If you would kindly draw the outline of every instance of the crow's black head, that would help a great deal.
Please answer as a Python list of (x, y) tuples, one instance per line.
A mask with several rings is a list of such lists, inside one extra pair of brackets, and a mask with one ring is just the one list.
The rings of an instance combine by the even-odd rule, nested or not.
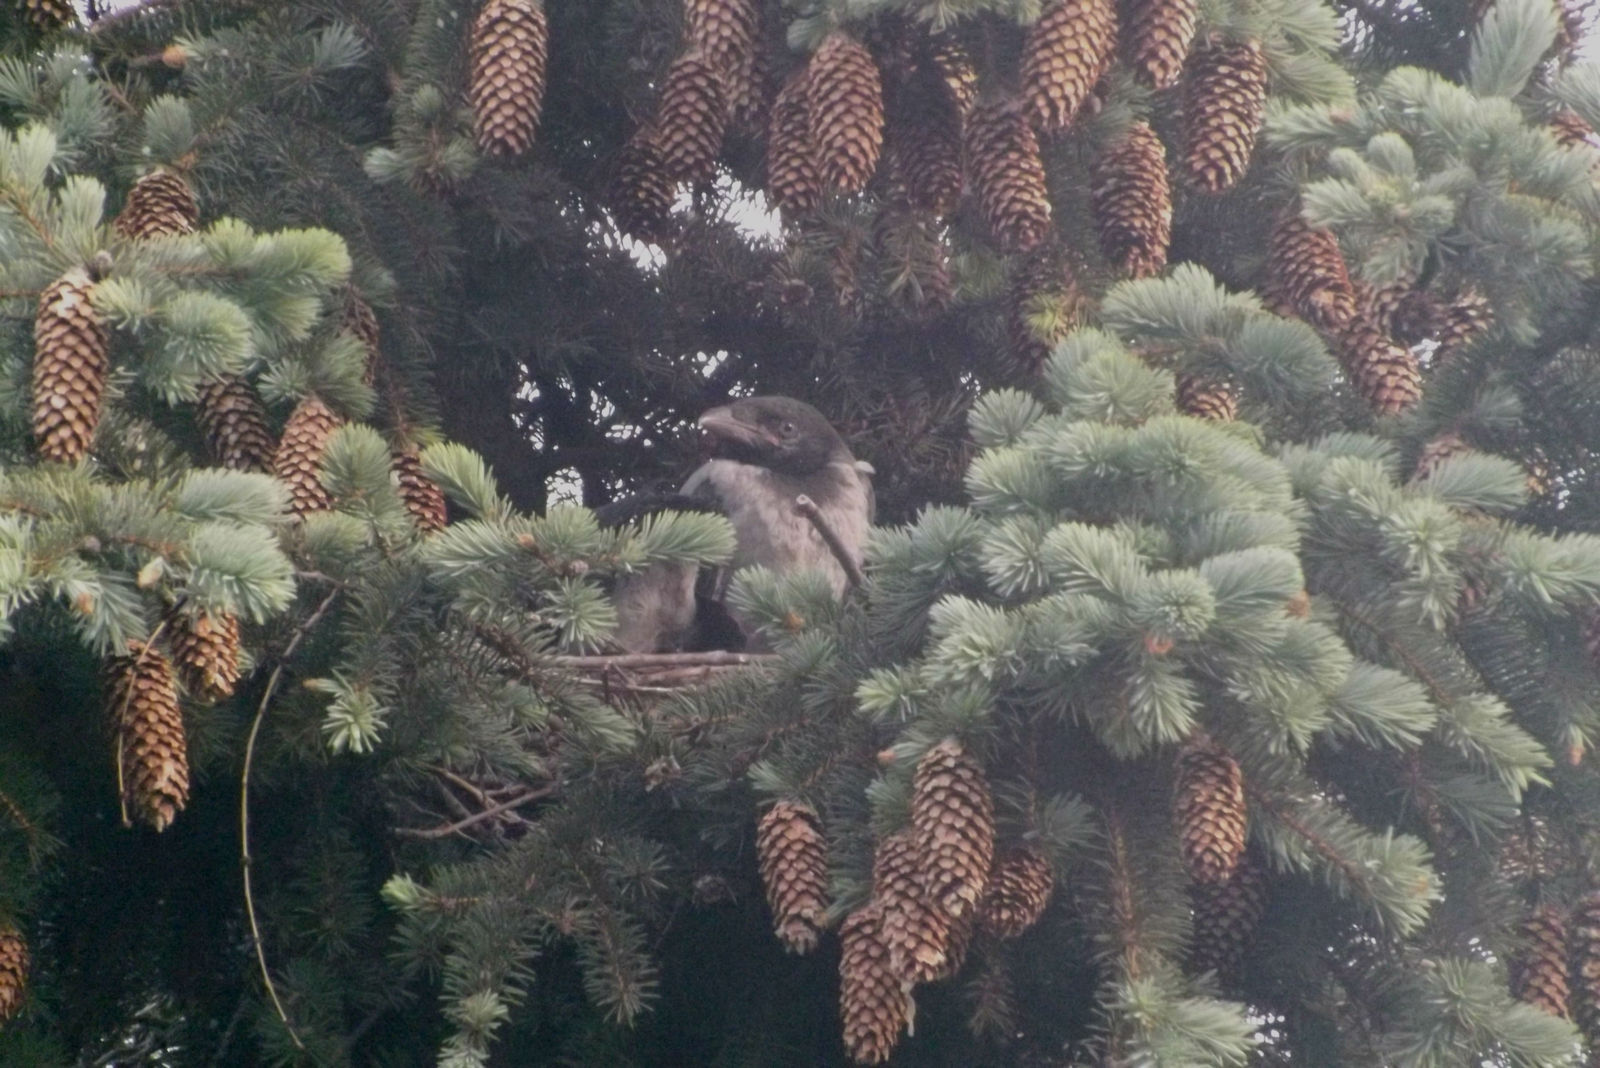
[(833, 459), (850, 459), (849, 450), (827, 419), (811, 405), (788, 397), (767, 396), (742, 399), (705, 412), (697, 422), (713, 456), (761, 466), (789, 474), (802, 475), (816, 471)]

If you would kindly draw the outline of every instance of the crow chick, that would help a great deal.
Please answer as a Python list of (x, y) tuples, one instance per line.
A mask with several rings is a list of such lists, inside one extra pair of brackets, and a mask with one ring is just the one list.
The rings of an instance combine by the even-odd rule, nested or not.
[[(859, 568), (873, 510), (870, 465), (856, 461), (845, 443), (824, 416), (812, 406), (785, 396), (745, 398), (703, 413), (698, 424), (711, 456), (683, 485), (680, 495), (726, 516), (735, 530), (736, 549), (728, 571), (759, 564), (781, 574), (798, 569), (820, 569), (842, 597), (848, 583), (846, 572), (810, 521), (795, 511), (796, 497), (809, 496)], [(754, 640), (752, 625), (721, 604), (726, 574), (701, 576), (689, 565), (657, 565), (621, 581), (613, 594), (620, 622), (614, 640), (629, 652), (669, 651), (688, 648), (739, 647)]]

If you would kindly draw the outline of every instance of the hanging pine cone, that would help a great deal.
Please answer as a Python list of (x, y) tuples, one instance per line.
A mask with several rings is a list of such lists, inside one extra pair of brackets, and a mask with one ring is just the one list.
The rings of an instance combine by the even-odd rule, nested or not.
[(1220, 746), (1203, 738), (1188, 743), (1178, 755), (1173, 815), (1178, 829), (1185, 865), (1195, 883), (1213, 885), (1225, 882), (1236, 869), (1245, 846), (1247, 817), (1242, 772), (1236, 760)]
[(1232, 187), (1248, 169), (1264, 113), (1267, 73), (1265, 56), (1258, 42), (1212, 41), (1190, 54), (1184, 100), (1184, 120), (1187, 138), (1184, 165), (1189, 184), (1204, 193), (1219, 193)]
[(1363, 280), (1356, 279), (1351, 282), (1356, 295), (1356, 315), (1352, 318), (1366, 321), (1385, 333), (1395, 337), (1395, 320), (1402, 317), (1401, 310), (1412, 290), (1407, 282), (1397, 282), (1377, 287)]
[(816, 813), (809, 806), (781, 800), (763, 816), (757, 827), (756, 848), (761, 878), (774, 920), (775, 933), (789, 951), (804, 954), (815, 948), (824, 925), (827, 908), (827, 849)]
[(10, 924), (0, 923), (0, 1023), (13, 1018), (20, 1010), (26, 995), (30, 961), (26, 940), (20, 931)]
[(1172, 204), (1165, 149), (1158, 136), (1145, 121), (1138, 121), (1131, 126), (1126, 135), (1097, 159), (1091, 173), (1091, 199), (1101, 248), (1106, 258), (1131, 278), (1144, 278), (1159, 274), (1166, 264), (1172, 224)]
[(944, 963), (932, 977), (935, 982), (950, 978), (958, 974), (965, 965), (978, 925), (978, 909), (973, 908), (951, 921), (949, 942)]
[(1600, 892), (1591, 892), (1579, 901), (1571, 916), (1568, 937), (1570, 993), (1569, 1002), (1571, 1017), (1591, 1047), (1600, 1044)]
[(821, 205), (822, 181), (817, 164), (817, 153), (812, 141), (807, 101), (808, 70), (803, 67), (795, 71), (780, 90), (772, 107), (766, 151), (767, 193), (773, 204), (789, 214), (807, 215)]
[(194, 233), (199, 217), (199, 210), (194, 195), (187, 182), (178, 174), (165, 170), (155, 170), (141, 177), (130, 190), (122, 212), (114, 220), (114, 228), (125, 237), (136, 240), (159, 236)]
[(960, 120), (952, 109), (945, 107), (919, 109), (909, 117), (896, 142), (898, 163), (910, 203), (915, 207), (936, 217), (944, 217), (954, 212), (961, 198), (962, 182)]
[(965, 147), (970, 177), (983, 217), (999, 244), (1008, 251), (1026, 251), (1038, 245), (1051, 230), (1051, 207), (1047, 192), (1045, 171), (1036, 136), (1015, 101), (998, 101), (975, 106), (968, 118), (965, 133)]
[(1357, 296), (1336, 237), (1330, 230), (1310, 227), (1296, 202), (1281, 213), (1272, 231), (1267, 262), (1268, 287), (1276, 299), (1308, 322), (1325, 329), (1336, 329), (1348, 323), (1356, 314)]
[(1011, 284), (1008, 305), (1008, 331), (1013, 355), (1019, 366), (1020, 377), (1026, 379), (1035, 376), (1049, 358), (1056, 344), (1078, 325), (1083, 300), (1075, 278), (1061, 249), (1053, 243), (1045, 243), (1023, 257)]
[(75, 269), (47, 287), (41, 294), (35, 321), (35, 355), (32, 370), (32, 428), (41, 460), (74, 464), (89, 453), (101, 414), (103, 395), (109, 370), (109, 333), (101, 316), (91, 303), (93, 284), (85, 270)]
[(955, 919), (975, 909), (987, 883), (994, 847), (993, 801), (982, 769), (956, 739), (947, 739), (930, 749), (920, 760), (913, 777), (912, 820), (918, 853), (922, 862), (924, 887), (929, 899)]
[(1192, 375), (1179, 375), (1177, 379), (1176, 404), (1179, 411), (1186, 415), (1211, 421), (1230, 422), (1237, 418), (1238, 398), (1228, 385)]
[(1068, 128), (1095, 85), (1108, 69), (1116, 49), (1117, 16), (1114, 0), (1051, 0), (1028, 32), (1023, 49), (1021, 72), (1022, 94), (1031, 120), (1047, 132)]
[(323, 453), (330, 437), (343, 421), (315, 394), (308, 394), (296, 407), (289, 417), (273, 461), (273, 473), (289, 486), (292, 511), (298, 516), (331, 509), (331, 499), (320, 480), (320, 468)]
[(996, 861), (979, 908), (978, 921), (981, 928), (998, 939), (1016, 938), (1039, 920), (1048, 905), (1054, 888), (1054, 872), (1047, 858), (1035, 847), (1022, 847), (1011, 852)]
[(656, 122), (657, 137), (667, 176), (674, 181), (697, 182), (712, 178), (729, 118), (730, 108), (726, 87), (719, 71), (698, 52), (691, 50), (679, 56), (669, 68), (661, 91)]
[(243, 378), (235, 375), (224, 375), (206, 382), (198, 390), (197, 418), (213, 458), (222, 466), (235, 470), (269, 472), (275, 447), (267, 422), (266, 413), (254, 391)]
[(547, 17), (540, 0), (487, 0), (474, 22), (470, 39), (469, 99), (474, 112), (476, 140), (480, 150), (490, 155), (520, 155), (531, 146), (540, 116), (545, 85), (549, 34)]
[(1134, 0), (1129, 20), (1127, 53), (1136, 78), (1142, 83), (1156, 90), (1169, 88), (1178, 82), (1196, 30), (1198, 15), (1198, 0)]
[(685, 37), (690, 46), (697, 49), (707, 62), (719, 71), (731, 98), (741, 98), (749, 94), (749, 88), (738, 83), (748, 80), (753, 72), (753, 58), (756, 51), (759, 28), (759, 11), (753, 0), (684, 0)]
[(1462, 352), (1490, 330), (1494, 322), (1493, 308), (1487, 298), (1476, 289), (1466, 288), (1444, 307), (1441, 326), (1435, 336), (1439, 345), (1434, 357), (1436, 364)]
[(1412, 475), (1412, 481), (1421, 481), (1426, 479), (1445, 461), (1464, 454), (1471, 451), (1471, 447), (1461, 435), (1454, 431), (1448, 431), (1435, 437), (1426, 443), (1420, 453)]
[(818, 171), (825, 185), (849, 194), (863, 190), (876, 169), (883, 142), (884, 116), (881, 77), (869, 51), (849, 34), (836, 30), (823, 41), (808, 64), (807, 103), (811, 140), (817, 152)]
[(185, 735), (170, 663), (164, 654), (140, 641), (129, 641), (126, 655), (108, 661), (106, 693), (107, 707), (117, 735), (116, 745), (125, 802), (135, 814), (159, 832), (167, 828), (187, 803), (189, 783)]
[(940, 33), (931, 37), (928, 44), (928, 59), (936, 74), (945, 99), (959, 117), (964, 118), (969, 114), (976, 101), (978, 90), (978, 79), (975, 66), (964, 44), (956, 37), (948, 33)]
[(220, 701), (232, 696), (240, 674), (240, 624), (233, 613), (221, 613), (215, 617), (204, 612), (192, 615), (177, 611), (169, 617), (169, 634), (173, 657), (186, 690), (195, 697), (208, 702)]
[(908, 828), (880, 841), (875, 852), (873, 871), (873, 902), (881, 916), (881, 938), (888, 951), (892, 973), (908, 985), (931, 981), (945, 963), (951, 924), (950, 918), (940, 909), (931, 906), (921, 888), (922, 860), (917, 851), (913, 832)]
[(744, 66), (733, 74), (728, 81), (730, 123), (740, 129), (758, 135), (766, 126), (771, 94), (771, 62), (768, 52), (757, 44), (750, 52)]
[(1336, 336), (1336, 351), (1347, 374), (1358, 391), (1377, 413), (1385, 416), (1402, 414), (1416, 405), (1421, 395), (1421, 373), (1415, 356), (1388, 336), (1374, 324), (1357, 315)]
[(363, 379), (366, 384), (371, 385), (375, 379), (378, 365), (381, 358), (381, 340), (380, 325), (372, 306), (352, 287), (347, 291), (341, 315), (340, 330), (356, 338), (362, 345), (365, 356)]
[(840, 1007), (844, 1045), (853, 1062), (860, 1064), (880, 1064), (886, 1062), (910, 1021), (912, 1008), (909, 992), (891, 968), (889, 952), (882, 939), (882, 914), (877, 904), (870, 904), (847, 917), (841, 926)]
[(1521, 949), (1510, 961), (1511, 993), (1519, 1000), (1558, 1018), (1568, 1017), (1568, 994), (1567, 926), (1564, 914), (1552, 905), (1546, 904), (1534, 909), (1520, 925)]
[(1600, 147), (1600, 140), (1591, 126), (1575, 112), (1569, 109), (1563, 109), (1552, 116), (1547, 127), (1560, 145), (1567, 148), (1584, 147), (1592, 150)]
[(634, 133), (618, 154), (608, 202), (619, 230), (628, 237), (647, 242), (658, 241), (665, 233), (674, 201), (674, 187), (653, 130), (643, 126)]
[(22, 0), (23, 11), (28, 22), (42, 32), (50, 32), (74, 24), (77, 20), (77, 14), (70, 0)]
[(1268, 885), (1266, 870), (1247, 853), (1240, 860), (1233, 873), (1226, 881), (1214, 884), (1196, 884), (1191, 887), (1194, 915), (1190, 960), (1199, 972), (1211, 971), (1226, 977), (1236, 970), (1265, 911)]
[(440, 487), (424, 473), (419, 451), (415, 446), (407, 446), (392, 453), (392, 467), (401, 499), (419, 529), (426, 535), (443, 529), (447, 524), (448, 516), (446, 499)]

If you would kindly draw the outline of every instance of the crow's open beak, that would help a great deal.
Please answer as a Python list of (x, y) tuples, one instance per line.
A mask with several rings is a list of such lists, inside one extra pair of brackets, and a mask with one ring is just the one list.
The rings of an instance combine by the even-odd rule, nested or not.
[(723, 406), (706, 411), (697, 422), (702, 434), (712, 446), (725, 445), (758, 450), (774, 447), (778, 444), (777, 439), (759, 428), (741, 421), (734, 415), (731, 407)]

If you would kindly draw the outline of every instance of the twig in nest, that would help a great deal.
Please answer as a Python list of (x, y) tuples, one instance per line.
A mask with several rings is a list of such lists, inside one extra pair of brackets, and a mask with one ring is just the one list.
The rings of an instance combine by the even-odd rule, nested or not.
[(555, 790), (555, 784), (528, 790), (510, 799), (455, 822), (434, 827), (417, 829), (400, 827), (394, 828), (394, 834), (409, 837), (427, 839), (443, 838), (459, 832), (502, 813), (551, 795)]
[(852, 589), (860, 587), (864, 581), (864, 576), (860, 568), (840, 537), (823, 515), (818, 507), (807, 495), (801, 494), (795, 499), (794, 506), (796, 513), (805, 517), (820, 535), (843, 570)]
[(724, 651), (648, 654), (644, 653), (584, 656), (559, 656), (552, 658), (555, 664), (581, 671), (599, 671), (609, 669), (634, 669), (696, 667), (724, 667), (753, 665), (777, 659), (775, 654), (755, 654)]

